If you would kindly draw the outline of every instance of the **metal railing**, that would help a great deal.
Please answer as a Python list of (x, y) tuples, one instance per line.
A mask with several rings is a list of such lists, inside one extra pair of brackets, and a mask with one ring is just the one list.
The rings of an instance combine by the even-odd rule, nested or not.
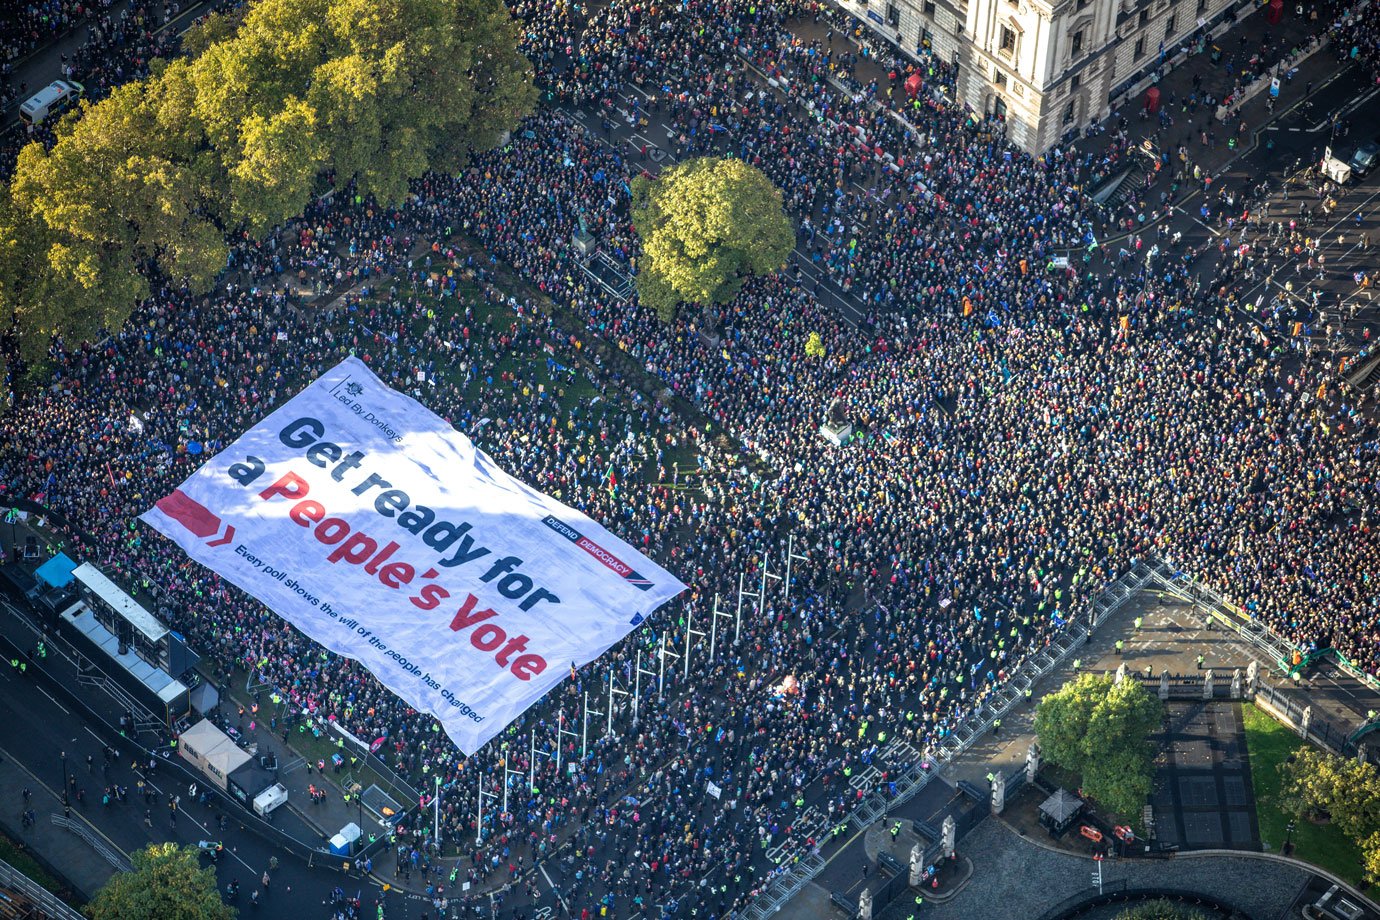
[[(896, 780), (896, 794), (891, 795), (879, 788), (873, 790), (848, 817), (854, 827), (865, 827), (918, 793), (948, 764), (974, 744), (993, 724), (1023, 699), (1025, 690), (1042, 677), (1057, 669), (1113, 613), (1154, 579), (1152, 567), (1144, 561), (1137, 561), (1128, 573), (1112, 583), (1095, 598), (1088, 616), (1071, 623), (1051, 640), (1050, 644), (1026, 658), (1015, 671), (1011, 679), (1000, 686), (963, 722), (958, 725)], [(816, 849), (766, 885), (743, 912), (742, 916), (751, 920), (761, 920), (773, 914), (811, 882), (825, 864)], [(930, 758), (937, 762), (928, 770), (923, 763)]]
[(125, 857), (111, 848), (104, 840), (92, 833), (83, 822), (69, 818), (54, 812), (51, 816), (52, 823), (73, 833), (82, 839), (90, 846), (115, 870), (121, 872), (133, 872), (133, 867)]
[(44, 915), (52, 920), (83, 920), (82, 915), (62, 901), (55, 895), (3, 860), (0, 860), (0, 886), (20, 895), (40, 910)]
[(817, 851), (813, 851), (796, 863), (787, 871), (771, 880), (745, 910), (742, 916), (751, 920), (763, 920), (775, 913), (786, 903), (807, 886), (824, 869), (825, 861)]
[(1215, 589), (1185, 572), (1177, 570), (1165, 560), (1158, 560), (1152, 571), (1153, 579), (1159, 586), (1188, 603), (1204, 609), (1216, 620), (1224, 624), (1250, 645), (1260, 651), (1271, 664), (1290, 661), (1296, 652), (1302, 655), (1303, 649), (1275, 633), (1222, 595)]
[(1264, 705), (1264, 710), (1286, 724), (1296, 732), (1301, 732), (1306, 739), (1314, 741), (1340, 756), (1352, 756), (1356, 751), (1356, 745), (1351, 739), (1351, 734), (1344, 726), (1339, 726), (1324, 718), (1317, 717), (1310, 710), (1305, 724), (1304, 711), (1309, 707), (1287, 694), (1265, 683), (1260, 683), (1256, 689), (1255, 702)]
[(1104, 589), (1093, 601), (1087, 622), (1080, 618), (1055, 635), (1047, 646), (1027, 657), (1017, 668), (1009, 680), (997, 687), (968, 719), (958, 725), (935, 745), (930, 753), (941, 765), (951, 762), (970, 747), (991, 728), (992, 724), (1024, 699), (1025, 690), (1037, 681), (1060, 667), (1088, 638), (1110, 616), (1156, 578), (1154, 566), (1138, 560), (1127, 573)]
[(122, 707), (134, 716), (136, 731), (160, 731), (167, 728), (155, 715), (121, 687), (93, 666), (90, 672), (80, 673), (77, 677), (78, 685), (98, 688), (115, 700)]
[[(1156, 581), (1166, 590), (1188, 602), (1204, 608), (1217, 620), (1225, 624), (1246, 642), (1259, 650), (1270, 662), (1287, 670), (1296, 656), (1303, 661), (1311, 657), (1303, 648), (1282, 636), (1219, 593), (1216, 589), (1185, 572), (1176, 570), (1167, 562), (1161, 560), (1154, 566), (1153, 573)], [(1338, 668), (1376, 692), (1380, 692), (1380, 680), (1356, 665), (1342, 653), (1334, 649), (1323, 649), (1322, 653), (1336, 664)]]

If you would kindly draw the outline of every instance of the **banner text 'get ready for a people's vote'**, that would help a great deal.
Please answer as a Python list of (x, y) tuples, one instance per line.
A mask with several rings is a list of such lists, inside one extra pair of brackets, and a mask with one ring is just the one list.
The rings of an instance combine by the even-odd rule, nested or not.
[(352, 357), (318, 379), (212, 459), (140, 518), (204, 565), (220, 574), (329, 649), (359, 661), (410, 705), (436, 715), (462, 752), (473, 753), (568, 674), (568, 665), (590, 662), (686, 586), (591, 519), (510, 477), (467, 438), (418, 402), (385, 386), (363, 363)]

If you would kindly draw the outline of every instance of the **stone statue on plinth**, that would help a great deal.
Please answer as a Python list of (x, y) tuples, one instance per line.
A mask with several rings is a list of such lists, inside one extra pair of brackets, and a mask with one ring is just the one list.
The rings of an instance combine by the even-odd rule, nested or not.
[(851, 440), (853, 433), (852, 425), (848, 422), (845, 407), (841, 398), (834, 398), (827, 407), (824, 420), (819, 430), (820, 434), (828, 441), (835, 446), (840, 447), (846, 444)]

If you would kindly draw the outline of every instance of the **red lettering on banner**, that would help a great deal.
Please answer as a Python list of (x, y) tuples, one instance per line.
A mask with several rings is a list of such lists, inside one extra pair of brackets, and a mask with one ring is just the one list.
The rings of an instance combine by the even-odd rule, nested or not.
[(607, 567), (624, 577), (632, 573), (633, 569), (603, 548), (589, 540), (587, 537), (581, 536), (575, 544), (598, 560)]
[(530, 639), (525, 634), (510, 638), (504, 629), (497, 624), (484, 622), (498, 615), (496, 611), (489, 608), (477, 611), (478, 599), (472, 594), (468, 594), (464, 603), (460, 606), (451, 622), (450, 627), (454, 632), (478, 626), (470, 635), (470, 642), (477, 649), (487, 652), (496, 652), (495, 661), (500, 667), (505, 667), (518, 679), (527, 681), (546, 670), (547, 662), (538, 654), (523, 654), (513, 659), (514, 654), (525, 650)]
[[(280, 497), (293, 501), (287, 516), (295, 525), (308, 529), (319, 543), (332, 548), (325, 556), (329, 563), (360, 567), (390, 589), (403, 589), (417, 577), (418, 568), (407, 562), (387, 562), (401, 547), (395, 542), (389, 542), (381, 548), (377, 540), (351, 527), (347, 519), (332, 516), (320, 502), (304, 498), (311, 490), (306, 480), (291, 471), (258, 494), (266, 502)], [(499, 616), (499, 612), (491, 608), (478, 609), (479, 598), (468, 593), (449, 624), (452, 631), (470, 630), (469, 641), (478, 650), (494, 654), (495, 664), (521, 681), (529, 681), (546, 670), (547, 662), (542, 656), (527, 651), (528, 635), (510, 636), (499, 622), (488, 622)], [(432, 610), (451, 594), (446, 588), (434, 583), (422, 585), (410, 602), (419, 609)], [(627, 575), (632, 569), (591, 541), (581, 537), (578, 545), (620, 575)], [(199, 518), (171, 502), (164, 502), (199, 527), (205, 523)], [(540, 589), (532, 597), (559, 602), (554, 596)], [(420, 576), (426, 579), (436, 578), (438, 571), (432, 567)]]

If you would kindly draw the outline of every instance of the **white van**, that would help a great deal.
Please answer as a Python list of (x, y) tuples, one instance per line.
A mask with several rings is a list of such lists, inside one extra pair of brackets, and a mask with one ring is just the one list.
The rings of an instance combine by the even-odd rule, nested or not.
[(84, 94), (84, 87), (78, 83), (62, 80), (57, 80), (38, 92), (20, 106), (20, 117), (27, 124), (40, 124), (50, 117), (58, 115), (76, 103)]
[(1331, 147), (1326, 147), (1320, 168), (1323, 175), (1339, 185), (1346, 185), (1352, 180), (1352, 169), (1349, 163), (1335, 156)]

